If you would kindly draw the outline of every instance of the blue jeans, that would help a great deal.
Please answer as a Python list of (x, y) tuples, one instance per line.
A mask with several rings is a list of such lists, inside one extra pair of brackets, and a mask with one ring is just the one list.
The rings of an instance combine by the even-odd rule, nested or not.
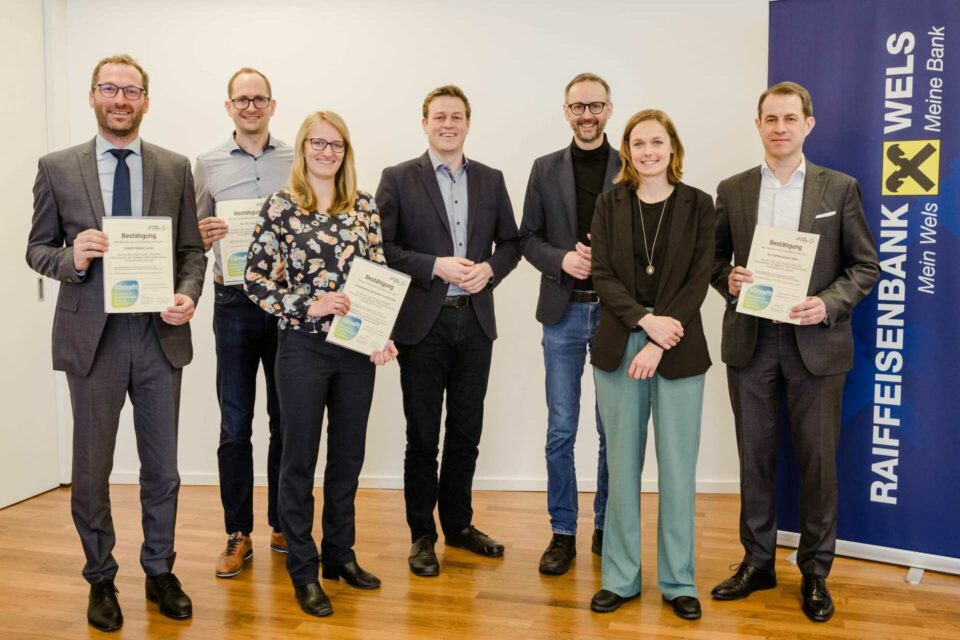
[[(560, 322), (554, 325), (544, 325), (542, 342), (546, 373), (546, 394), (548, 409), (547, 439), (545, 448), (548, 477), (548, 507), (552, 531), (559, 534), (574, 535), (577, 527), (578, 505), (574, 452), (580, 413), (581, 380), (588, 350), (593, 348), (600, 312), (600, 304), (570, 302)], [(606, 442), (600, 415), (595, 406), (596, 425), (599, 438), (597, 489), (594, 501), (594, 520), (596, 529), (603, 529), (607, 496), (608, 475), (606, 460)]]
[(275, 532), (280, 530), (277, 508), (277, 491), (282, 445), (280, 410), (275, 381), (275, 360), (277, 348), (277, 318), (265, 312), (237, 289), (215, 283), (214, 329), (217, 359), (217, 395), (221, 412), (220, 439), (217, 453), (219, 470), (221, 499), (224, 510), (226, 533), (240, 531), (247, 535), (253, 530), (253, 498), (254, 476), (252, 435), (258, 368), (263, 365), (267, 395), (267, 412), (269, 417), (268, 478), (268, 522)]

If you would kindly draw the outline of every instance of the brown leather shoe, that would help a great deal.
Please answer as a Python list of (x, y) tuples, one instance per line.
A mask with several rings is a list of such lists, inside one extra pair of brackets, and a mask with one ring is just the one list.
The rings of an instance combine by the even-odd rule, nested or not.
[(287, 542), (283, 533), (275, 531), (271, 533), (270, 546), (271, 550), (275, 552), (285, 554), (289, 553)]
[(235, 576), (243, 571), (246, 560), (250, 559), (253, 554), (251, 538), (240, 532), (235, 532), (228, 537), (225, 550), (219, 555), (216, 565), (216, 577), (221, 578), (229, 578)]

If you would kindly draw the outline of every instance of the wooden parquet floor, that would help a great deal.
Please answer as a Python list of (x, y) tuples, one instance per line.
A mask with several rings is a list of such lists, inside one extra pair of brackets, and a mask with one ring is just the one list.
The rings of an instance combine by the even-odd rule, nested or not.
[(400, 490), (361, 490), (358, 501), (358, 561), (384, 581), (377, 591), (357, 591), (340, 582), (321, 581), (333, 602), (335, 615), (320, 620), (299, 611), (284, 566), (284, 556), (269, 551), (269, 532), (265, 522), (265, 489), (256, 489), (257, 525), (253, 537), (255, 555), (241, 575), (227, 580), (214, 578), (214, 563), (225, 542), (218, 488), (192, 486), (181, 489), (175, 571), (194, 602), (194, 617), (186, 622), (167, 619), (145, 600), (138, 558), (141, 537), (137, 486), (112, 487), (120, 573), (117, 579), (125, 620), (122, 630), (107, 636), (87, 626), (85, 615), (88, 586), (80, 574), (84, 558), (70, 516), (70, 489), (55, 490), (0, 511), (0, 639), (72, 639), (83, 638), (230, 639), (306, 638), (384, 640), (423, 638), (496, 640), (634, 638), (755, 639), (876, 639), (913, 638), (960, 639), (960, 577), (928, 572), (919, 587), (904, 583), (905, 568), (838, 557), (829, 583), (839, 611), (828, 624), (811, 624), (800, 611), (799, 573), (784, 560), (790, 550), (779, 549), (779, 587), (737, 602), (713, 602), (708, 595), (712, 586), (730, 573), (729, 566), (741, 556), (737, 533), (738, 498), (734, 495), (700, 495), (697, 504), (697, 581), (705, 615), (699, 622), (682, 622), (662, 601), (656, 586), (656, 494), (644, 494), (642, 555), (645, 569), (643, 593), (611, 614), (591, 613), (588, 600), (599, 587), (600, 560), (590, 553), (592, 494), (582, 494), (578, 555), (572, 568), (564, 577), (545, 577), (537, 572), (538, 559), (549, 538), (545, 493), (475, 492), (475, 525), (507, 544), (504, 559), (484, 559), (463, 550), (436, 546), (443, 570), (438, 578), (419, 578), (409, 573), (406, 562), (409, 542)]

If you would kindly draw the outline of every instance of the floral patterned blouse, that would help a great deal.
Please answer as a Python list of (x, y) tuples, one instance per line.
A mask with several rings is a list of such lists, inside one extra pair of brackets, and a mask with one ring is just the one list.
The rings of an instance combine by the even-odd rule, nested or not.
[[(286, 191), (279, 191), (268, 198), (261, 212), (247, 258), (244, 288), (248, 297), (267, 312), (280, 317), (279, 329), (305, 330), (312, 333), (328, 332), (332, 316), (310, 317), (307, 313), (309, 306), (326, 293), (336, 291), (344, 285), (353, 257), (358, 255), (374, 262), (385, 264), (379, 212), (372, 196), (359, 191), (352, 210), (333, 214), (304, 210)], [(280, 260), (284, 265), (283, 273), (276, 273), (273, 268)]]

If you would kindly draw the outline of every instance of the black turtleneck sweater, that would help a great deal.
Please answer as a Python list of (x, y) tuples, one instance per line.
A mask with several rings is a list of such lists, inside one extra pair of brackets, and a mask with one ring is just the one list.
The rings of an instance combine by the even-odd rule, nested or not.
[[(587, 237), (590, 231), (596, 200), (602, 191), (609, 153), (609, 147), (604, 134), (604, 144), (593, 150), (582, 150), (574, 140), (571, 144), (575, 184), (577, 215), (577, 240), (587, 246), (591, 244)], [(589, 277), (584, 280), (577, 280), (574, 284), (574, 289), (580, 291), (594, 291), (593, 279)]]

